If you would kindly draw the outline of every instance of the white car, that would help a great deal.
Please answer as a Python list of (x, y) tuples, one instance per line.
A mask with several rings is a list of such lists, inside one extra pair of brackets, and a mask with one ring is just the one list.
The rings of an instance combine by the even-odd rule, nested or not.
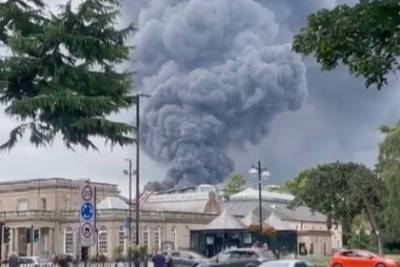
[(275, 261), (272, 261), (266, 262), (258, 266), (261, 267), (310, 267), (315, 266), (305, 261), (301, 260), (279, 260)]
[(18, 257), (18, 262), (20, 265), (29, 266), (36, 266), (47, 265), (51, 265), (52, 263), (50, 259), (43, 258), (37, 257)]

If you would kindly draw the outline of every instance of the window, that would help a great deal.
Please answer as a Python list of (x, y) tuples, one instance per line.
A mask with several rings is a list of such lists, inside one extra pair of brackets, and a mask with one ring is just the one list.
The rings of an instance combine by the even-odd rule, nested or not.
[(42, 210), (47, 210), (47, 199), (45, 198), (41, 198), (41, 206)]
[(156, 250), (160, 250), (161, 248), (161, 230), (159, 226), (157, 227), (156, 228), (154, 234), (154, 247)]
[(143, 232), (143, 243), (144, 247), (145, 247), (149, 250), (150, 250), (149, 247), (149, 231), (146, 226)]
[(102, 254), (107, 254), (108, 249), (107, 234), (107, 230), (105, 226), (101, 226), (99, 230), (98, 237), (98, 244), (99, 252)]
[(67, 254), (73, 254), (74, 252), (74, 236), (73, 231), (71, 227), (69, 227), (64, 230), (64, 253)]
[(172, 230), (172, 241), (174, 245), (174, 249), (177, 249), (178, 246), (177, 241), (177, 231), (176, 227), (173, 227)]
[(308, 253), (306, 246), (306, 244), (304, 243), (299, 243), (299, 254), (302, 255), (307, 255)]
[(28, 209), (28, 200), (26, 199), (18, 199), (17, 202), (17, 211), (27, 211)]
[(120, 226), (119, 233), (119, 246), (123, 248), (123, 253), (127, 252), (126, 251), (126, 233), (125, 228), (124, 226)]

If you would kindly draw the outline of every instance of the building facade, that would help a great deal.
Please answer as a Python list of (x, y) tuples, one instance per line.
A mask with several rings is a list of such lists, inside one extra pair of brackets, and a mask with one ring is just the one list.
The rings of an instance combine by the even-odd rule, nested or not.
[[(1, 259), (5, 259), (13, 252), (21, 256), (48, 256), (66, 254), (79, 258), (81, 254), (81, 248), (79, 244), (79, 224), (80, 186), (82, 181), (59, 178), (50, 178), (4, 182), (0, 183), (0, 220), (4, 227), (9, 229), (9, 241), (2, 244)], [(140, 243), (147, 247), (148, 251), (160, 249), (164, 246), (177, 247), (189, 247), (190, 231), (210, 222), (216, 216), (211, 213), (186, 212), (155, 210), (140, 210)], [(104, 255), (110, 259), (117, 256), (116, 247), (120, 247), (125, 254), (128, 247), (128, 231), (126, 222), (128, 217), (128, 204), (119, 195), (119, 191), (116, 185), (112, 184), (91, 182), (96, 187), (97, 197), (97, 245), (89, 249), (89, 256)], [(132, 243), (135, 243), (134, 225), (132, 225)]]
[[(9, 240), (1, 245), (1, 260), (5, 259), (13, 252), (21, 256), (47, 256), (67, 254), (77, 258), (81, 256), (81, 249), (79, 239), (79, 231), (80, 186), (83, 181), (60, 178), (49, 178), (4, 182), (0, 182), (0, 221), (4, 229), (9, 229)], [(218, 193), (212, 186), (205, 185), (197, 187), (186, 188), (182, 190), (157, 193), (145, 193), (141, 199), (139, 243), (147, 248), (148, 252), (168, 248), (191, 248), (190, 232), (203, 229), (225, 210), (246, 226), (246, 221), (252, 222), (257, 215), (258, 195), (257, 190), (249, 189), (232, 196), (229, 201), (223, 202), (218, 198)], [(342, 247), (340, 226), (336, 229), (327, 229), (325, 215), (310, 211), (307, 207), (287, 208), (293, 196), (268, 192), (263, 192), (263, 221), (281, 231), (295, 231), (297, 235), (297, 247), (300, 255), (303, 251), (308, 255), (329, 255), (333, 249)], [(129, 245), (127, 223), (129, 211), (129, 200), (122, 198), (116, 184), (90, 182), (96, 187), (97, 205), (96, 245), (89, 249), (89, 257), (104, 255), (110, 259), (126, 254)], [(132, 244), (135, 244), (135, 225), (132, 224)]]
[[(269, 225), (278, 230), (293, 230), (297, 232), (297, 253), (301, 255), (320, 256), (327, 256), (332, 254), (336, 250), (342, 248), (342, 233), (340, 225), (331, 229), (328, 229), (326, 216), (305, 206), (294, 207), (290, 207), (291, 202), (294, 198), (293, 195), (273, 192), (262, 191), (262, 220), (264, 224)], [(259, 191), (250, 188), (231, 196), (230, 201), (224, 203), (224, 207), (233, 215), (240, 219), (248, 218), (251, 214), (255, 214), (258, 222), (259, 218)]]

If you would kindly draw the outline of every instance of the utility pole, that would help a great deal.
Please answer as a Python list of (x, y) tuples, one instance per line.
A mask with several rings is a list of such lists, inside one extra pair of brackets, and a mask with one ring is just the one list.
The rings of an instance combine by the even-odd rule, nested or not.
[(94, 213), (95, 211), (94, 218), (95, 231), (96, 253), (96, 262), (98, 262), (99, 258), (99, 243), (98, 239), (99, 235), (99, 230), (97, 222), (97, 215), (98, 217), (97, 208), (97, 188), (98, 187), (94, 186)]
[(2, 253), (3, 246), (2, 246), (4, 238), (4, 231), (3, 231), (5, 223), (1, 222), (0, 223), (0, 265), (3, 262)]
[(129, 165), (128, 171), (123, 172), (129, 176), (129, 194), (128, 209), (129, 207), (128, 214), (128, 259), (128, 263), (129, 267), (132, 267), (132, 252), (131, 248), (132, 242), (132, 226), (131, 228), (132, 222), (132, 160), (128, 159), (125, 160), (128, 161)]
[(262, 234), (262, 228), (263, 230), (262, 224), (263, 220), (262, 215), (262, 188), (261, 171), (261, 163), (259, 159), (258, 164), (258, 178), (259, 196), (259, 220), (260, 234)]
[(33, 256), (33, 252), (34, 240), (34, 227), (35, 226), (31, 225), (30, 230), (30, 237), (31, 235), (30, 239), (31, 243), (30, 241), (30, 245), (31, 255), (29, 256)]
[(139, 204), (140, 196), (140, 139), (140, 97), (151, 97), (151, 95), (142, 93), (138, 93), (136, 96), (136, 204), (136, 245), (139, 245), (139, 234), (140, 202)]
[(135, 203), (136, 221), (136, 245), (139, 246), (139, 224), (140, 210), (139, 212), (140, 207), (139, 203), (140, 193), (140, 95), (139, 93), (136, 97), (136, 199)]
[(263, 222), (262, 209), (262, 178), (266, 178), (270, 176), (270, 174), (267, 169), (268, 168), (263, 168), (262, 169), (260, 160), (259, 159), (257, 166), (252, 166), (249, 172), (249, 174), (255, 176), (257, 175), (258, 176), (258, 180), (259, 200), (259, 225), (260, 235), (262, 234), (263, 226), (262, 227)]
[[(136, 246), (139, 246), (139, 237), (140, 208), (140, 202), (139, 204), (140, 196), (140, 97), (151, 97), (150, 95), (142, 93), (139, 92), (136, 96), (136, 195), (135, 199), (136, 199), (135, 203), (136, 221)], [(135, 262), (135, 267), (139, 267), (139, 262), (137, 259)]]

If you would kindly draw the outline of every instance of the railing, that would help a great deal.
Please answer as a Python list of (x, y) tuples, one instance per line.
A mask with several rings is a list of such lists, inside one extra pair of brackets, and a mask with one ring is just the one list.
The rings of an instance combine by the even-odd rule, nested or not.
[[(0, 219), (29, 219), (33, 218), (48, 219), (54, 220), (55, 219), (64, 219), (75, 220), (79, 219), (79, 211), (61, 211), (59, 212), (47, 210), (26, 210), (24, 211), (0, 211)], [(215, 214), (184, 212), (162, 211), (141, 210), (140, 215), (143, 220), (159, 220), (163, 221), (176, 220), (195, 220), (200, 222), (205, 220), (205, 222), (210, 221), (215, 218)], [(128, 210), (114, 209), (110, 209), (106, 210), (98, 210), (97, 214), (99, 219), (114, 218), (120, 218), (125, 219), (128, 215)]]
[(41, 218), (54, 219), (56, 214), (55, 211), (41, 210), (26, 210), (22, 211), (4, 211), (0, 212), (0, 218), (4, 219), (8, 219), (19, 218), (17, 219), (25, 218), (29, 219), (30, 218)]
[[(159, 211), (141, 210), (140, 215), (143, 220), (152, 220), (152, 219), (165, 221), (172, 220), (187, 220), (206, 221), (204, 222), (210, 221), (215, 218), (216, 214), (199, 213), (185, 212)], [(114, 209), (108, 209), (106, 210), (98, 210), (97, 215), (99, 219), (112, 218), (126, 218), (128, 215), (128, 210)], [(67, 219), (74, 219), (79, 218), (79, 211), (60, 211), (60, 218)]]

